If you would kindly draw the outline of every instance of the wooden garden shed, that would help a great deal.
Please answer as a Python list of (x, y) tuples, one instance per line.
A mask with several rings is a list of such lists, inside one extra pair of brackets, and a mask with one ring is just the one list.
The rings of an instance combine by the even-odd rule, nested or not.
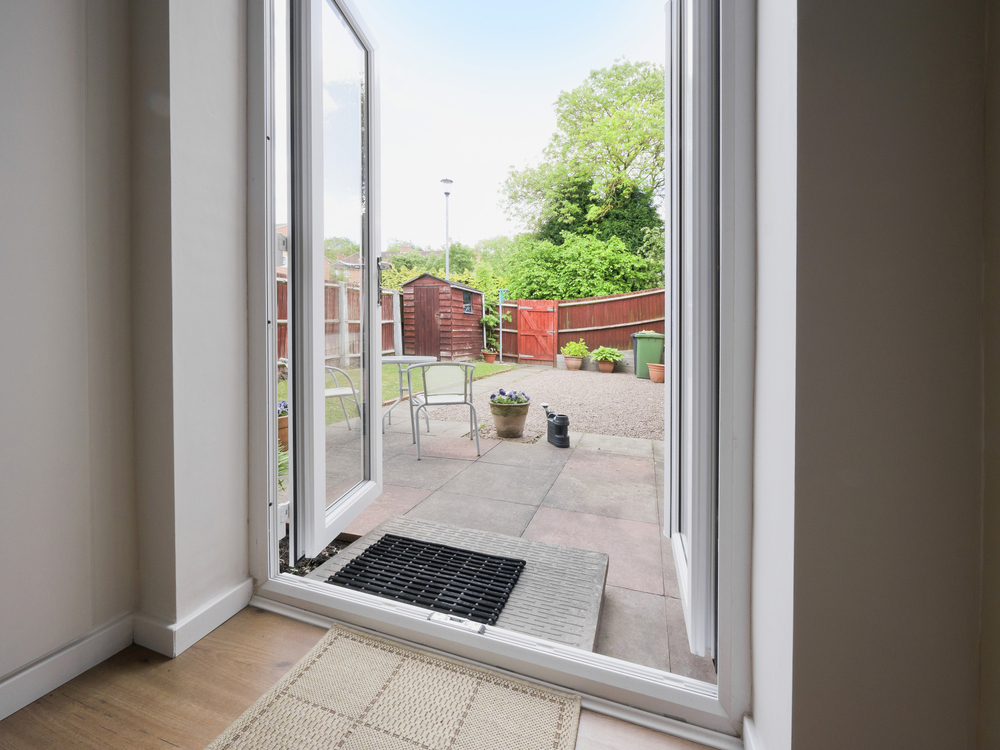
[(483, 299), (482, 292), (464, 284), (444, 280), (427, 272), (403, 284), (403, 333), (405, 354), (435, 356), (442, 360), (469, 360), (478, 357), (483, 347), (483, 331), (480, 321), (483, 315)]

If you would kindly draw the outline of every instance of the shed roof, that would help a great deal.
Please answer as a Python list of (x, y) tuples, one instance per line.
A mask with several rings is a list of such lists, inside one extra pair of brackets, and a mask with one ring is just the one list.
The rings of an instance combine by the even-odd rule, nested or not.
[(456, 282), (452, 282), (441, 278), (426, 272), (404, 283), (402, 286), (406, 286), (424, 277), (428, 277), (449, 285), (451, 287), (474, 292), (479, 294), (483, 294), (483, 292), (470, 286)]

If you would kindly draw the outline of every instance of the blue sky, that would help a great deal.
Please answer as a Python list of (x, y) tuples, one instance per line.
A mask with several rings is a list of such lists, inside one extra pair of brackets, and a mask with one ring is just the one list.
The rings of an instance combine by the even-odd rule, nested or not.
[(499, 234), (512, 234), (519, 228), (507, 221), (500, 203), (499, 189), (509, 168), (537, 163), (555, 127), (553, 105), (560, 92), (579, 85), (593, 69), (605, 67), (620, 58), (664, 62), (664, 0), (513, 0), (485, 2), (478, 0), (353, 0), (379, 46), (382, 115), (382, 246), (394, 239), (409, 239), (421, 245), (444, 245), (444, 198), (440, 178), (453, 178), (451, 202), (451, 238), (469, 244)]

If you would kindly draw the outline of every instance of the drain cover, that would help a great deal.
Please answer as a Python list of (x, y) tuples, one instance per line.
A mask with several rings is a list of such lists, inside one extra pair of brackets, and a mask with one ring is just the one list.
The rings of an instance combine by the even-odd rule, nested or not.
[(495, 624), (525, 564), (522, 560), (478, 553), (449, 546), (386, 534), (326, 581), (330, 583), (452, 614), (489, 625)]

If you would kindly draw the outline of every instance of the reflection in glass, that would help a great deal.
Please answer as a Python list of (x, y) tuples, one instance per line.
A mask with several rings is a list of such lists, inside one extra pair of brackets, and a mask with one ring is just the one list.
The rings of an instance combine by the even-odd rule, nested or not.
[(365, 267), (364, 263), (365, 157), (364, 135), (365, 52), (338, 10), (326, 0), (322, 12), (323, 189), (325, 348), (326, 397), (326, 495), (328, 507), (365, 478), (365, 439), (360, 417), (365, 398), (366, 368), (363, 345), (366, 322)]

